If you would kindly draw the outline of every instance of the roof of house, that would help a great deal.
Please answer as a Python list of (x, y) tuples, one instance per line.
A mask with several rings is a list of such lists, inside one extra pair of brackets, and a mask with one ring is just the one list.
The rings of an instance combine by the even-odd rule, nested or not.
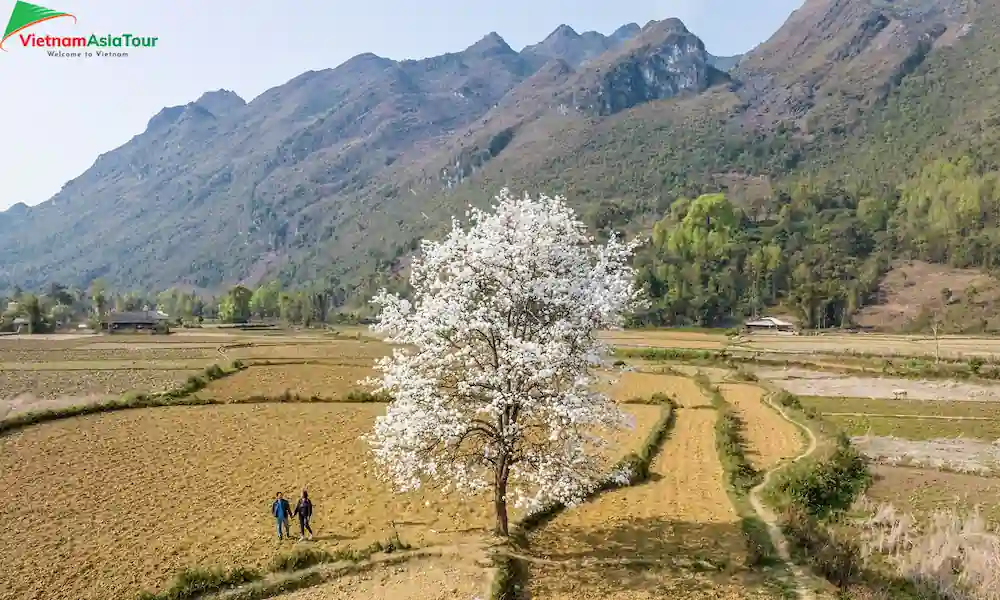
[(773, 317), (765, 317), (760, 319), (745, 322), (745, 326), (770, 327), (795, 327), (792, 323)]
[(156, 311), (130, 311), (116, 312), (112, 311), (108, 318), (109, 322), (126, 323), (153, 323), (164, 319), (165, 315)]

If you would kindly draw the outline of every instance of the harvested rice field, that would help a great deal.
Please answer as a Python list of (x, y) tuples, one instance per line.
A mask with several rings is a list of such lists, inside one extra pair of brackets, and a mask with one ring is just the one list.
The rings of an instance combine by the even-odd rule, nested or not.
[[(715, 450), (714, 429), (717, 414), (697, 387), (685, 387), (678, 399), (685, 408), (678, 409), (675, 427), (653, 465), (649, 483), (607, 493), (581, 506), (566, 511), (531, 535), (530, 596), (536, 600), (556, 600), (678, 598), (753, 598), (744, 579), (729, 568), (745, 556), (745, 545), (736, 513), (724, 489), (722, 468)], [(641, 566), (624, 564), (621, 559), (644, 561)]]
[(96, 349), (86, 348), (56, 349), (14, 349), (0, 350), (0, 369), (5, 368), (7, 364), (18, 363), (84, 362), (92, 363), (102, 361), (166, 361), (189, 360), (217, 361), (222, 359), (215, 346), (195, 348), (183, 347), (174, 347), (177, 345), (151, 345), (154, 347), (124, 346), (113, 348)]
[(697, 384), (690, 379), (683, 376), (632, 371), (616, 374), (613, 385), (602, 385), (601, 389), (615, 400), (621, 402), (639, 398), (649, 398), (655, 393), (660, 393), (679, 398), (693, 393), (701, 394)]
[(358, 382), (375, 374), (373, 368), (361, 366), (342, 366), (322, 364), (308, 365), (252, 366), (234, 375), (211, 382), (199, 395), (203, 397), (227, 401), (241, 400), (254, 396), (279, 396), (287, 391), (305, 397), (317, 396), (325, 398), (337, 398), (345, 396), (351, 391), (364, 388)]
[(802, 433), (797, 427), (784, 418), (774, 409), (764, 403), (765, 390), (758, 386), (746, 384), (724, 384), (719, 386), (724, 398), (735, 407), (745, 424), (746, 455), (752, 466), (759, 470), (771, 469), (783, 460), (791, 458), (798, 454), (803, 444)]
[(93, 368), (88, 370), (3, 370), (0, 376), (0, 403), (24, 394), (28, 394), (41, 399), (58, 399), (64, 397), (96, 396), (100, 397), (119, 396), (130, 391), (152, 392), (172, 388), (186, 380), (191, 375), (198, 374), (200, 370), (115, 369), (111, 370)]
[[(0, 439), (1, 517), (20, 526), (0, 530), (0, 545), (6, 549), (4, 570), (0, 570), (0, 598), (92, 599), (130, 596), (144, 588), (160, 588), (174, 571), (192, 565), (261, 566), (274, 554), (292, 549), (290, 544), (277, 544), (268, 510), (276, 490), (294, 496), (301, 487), (309, 489), (317, 507), (313, 525), (321, 547), (363, 545), (390, 537), (394, 524), (403, 540), (421, 545), (452, 542), (490, 527), (489, 502), (463, 502), (430, 492), (399, 495), (370, 475), (365, 446), (358, 436), (370, 430), (374, 417), (385, 408), (378, 405), (280, 405), (177, 407), (116, 412), (48, 423)], [(26, 499), (32, 499), (32, 512), (20, 509)]]
[(365, 361), (369, 364), (376, 359), (391, 353), (391, 346), (385, 343), (366, 339), (358, 340), (342, 340), (336, 339), (318, 339), (306, 342), (289, 343), (285, 342), (246, 342), (253, 345), (233, 345), (222, 348), (228, 358), (245, 360), (252, 359), (286, 360), (297, 359), (329, 359)]
[(702, 349), (722, 349), (726, 343), (726, 337), (721, 334), (665, 330), (623, 330), (604, 333), (602, 340), (609, 344), (624, 347), (660, 347)]
[[(332, 404), (327, 403), (171, 407), (106, 413), (37, 425), (0, 438), (0, 519), (19, 526), (0, 529), (0, 547), (7, 549), (0, 575), (0, 599), (92, 600), (130, 596), (142, 589), (160, 589), (178, 569), (191, 566), (263, 566), (273, 555), (291, 550), (291, 543), (278, 544), (268, 510), (276, 490), (294, 497), (302, 486), (308, 489), (317, 507), (313, 523), (319, 547), (364, 546), (398, 532), (404, 541), (419, 546), (452, 544), (480, 538), (493, 524), (489, 498), (444, 497), (432, 490), (398, 495), (372, 475), (365, 443), (361, 439), (385, 407), (378, 404)], [(623, 446), (611, 451), (618, 456), (640, 445), (660, 412), (657, 406), (628, 406), (637, 419), (637, 428), (616, 437)], [(28, 498), (34, 507), (28, 513), (21, 509)]]

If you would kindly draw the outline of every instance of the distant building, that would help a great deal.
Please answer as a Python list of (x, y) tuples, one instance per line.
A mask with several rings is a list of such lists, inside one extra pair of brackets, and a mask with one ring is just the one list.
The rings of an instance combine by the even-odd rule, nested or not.
[(796, 326), (792, 323), (773, 317), (765, 317), (760, 319), (747, 321), (744, 324), (744, 328), (749, 332), (764, 332), (762, 331), (793, 333), (797, 331)]
[(108, 333), (112, 333), (124, 331), (149, 331), (153, 333), (169, 333), (168, 321), (169, 317), (160, 311), (127, 311), (121, 312), (113, 311), (108, 315), (106, 326)]

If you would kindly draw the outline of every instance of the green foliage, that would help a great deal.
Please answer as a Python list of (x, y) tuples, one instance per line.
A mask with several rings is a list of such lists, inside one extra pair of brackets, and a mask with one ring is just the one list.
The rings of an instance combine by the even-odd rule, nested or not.
[(777, 484), (776, 491), (789, 505), (811, 518), (823, 520), (839, 515), (846, 511), (863, 491), (871, 484), (872, 480), (865, 458), (854, 449), (846, 437), (840, 435), (836, 449), (828, 459), (812, 464), (805, 468), (790, 470)]
[(768, 307), (781, 303), (793, 309), (808, 328), (846, 325), (874, 291), (891, 255), (879, 249), (880, 231), (871, 229), (858, 215), (859, 198), (837, 188), (817, 189), (802, 187), (774, 199), (762, 218), (748, 208), (738, 208), (720, 194), (704, 195), (691, 202), (681, 198), (672, 204), (670, 213), (654, 226), (651, 245), (638, 257), (638, 277), (652, 299), (651, 307), (635, 319), (642, 324), (720, 326), (739, 318), (758, 314)]
[(333, 555), (326, 551), (318, 548), (306, 547), (304, 548), (297, 548), (290, 553), (277, 555), (269, 562), (268, 570), (272, 572), (289, 572), (304, 569), (318, 564), (332, 562), (335, 560)]

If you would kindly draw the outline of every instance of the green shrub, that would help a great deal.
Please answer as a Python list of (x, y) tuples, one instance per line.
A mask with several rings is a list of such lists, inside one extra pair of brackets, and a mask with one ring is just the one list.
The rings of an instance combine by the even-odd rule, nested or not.
[(790, 471), (778, 482), (777, 491), (792, 506), (811, 517), (822, 520), (846, 511), (858, 497), (872, 482), (866, 459), (851, 446), (849, 439), (841, 435), (834, 453), (826, 460), (815, 463), (808, 467)]
[(224, 370), (217, 364), (213, 364), (206, 368), (204, 372), (206, 379), (210, 381), (218, 379), (224, 377), (226, 374)]
[(335, 557), (328, 552), (317, 548), (299, 548), (288, 554), (284, 554), (276, 556), (272, 559), (269, 565), (268, 570), (272, 572), (289, 572), (304, 569), (318, 564), (331, 562), (335, 561)]
[(207, 594), (259, 580), (263, 577), (259, 572), (251, 569), (237, 568), (228, 570), (220, 569), (188, 568), (177, 574), (166, 589), (160, 593), (142, 592), (138, 595), (139, 600), (191, 600)]
[(384, 403), (392, 401), (392, 396), (385, 391), (373, 392), (365, 390), (351, 390), (346, 397), (346, 401), (360, 403)]
[(971, 372), (977, 375), (979, 375), (982, 368), (985, 362), (982, 357), (977, 356), (970, 359), (968, 365)]
[(853, 541), (836, 536), (821, 522), (796, 507), (792, 506), (787, 508), (779, 519), (780, 525), (790, 544), (794, 548), (799, 559), (805, 561), (817, 572), (833, 584), (844, 589), (857, 579), (863, 570), (862, 554), (859, 545)]
[(786, 391), (782, 390), (775, 395), (775, 400), (782, 406), (789, 408), (801, 410), (803, 406), (799, 397), (796, 395)]

